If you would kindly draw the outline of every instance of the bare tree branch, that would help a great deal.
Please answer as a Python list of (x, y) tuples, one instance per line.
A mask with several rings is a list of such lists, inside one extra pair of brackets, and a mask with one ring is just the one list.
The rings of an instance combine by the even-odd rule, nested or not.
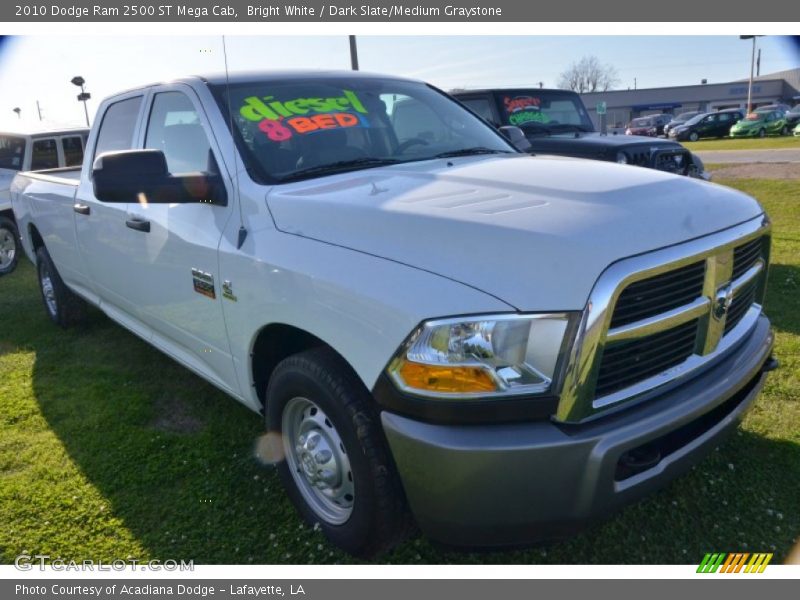
[(573, 63), (560, 75), (558, 87), (582, 93), (610, 90), (620, 82), (616, 68), (609, 64), (602, 64), (596, 56), (585, 56), (578, 61)]

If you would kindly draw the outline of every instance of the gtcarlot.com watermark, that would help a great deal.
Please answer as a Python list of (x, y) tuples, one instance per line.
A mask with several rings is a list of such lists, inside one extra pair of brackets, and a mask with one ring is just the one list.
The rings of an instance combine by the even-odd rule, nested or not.
[(23, 571), (30, 571), (35, 569), (57, 571), (89, 571), (106, 572), (115, 571), (119, 572), (128, 571), (166, 571), (173, 572), (194, 571), (194, 565), (193, 560), (186, 561), (169, 559), (163, 560), (151, 560), (143, 561), (130, 557), (126, 559), (116, 559), (108, 561), (96, 561), (91, 559), (79, 560), (69, 560), (58, 557), (54, 558), (45, 554), (20, 554), (15, 558), (14, 565), (16, 569)]

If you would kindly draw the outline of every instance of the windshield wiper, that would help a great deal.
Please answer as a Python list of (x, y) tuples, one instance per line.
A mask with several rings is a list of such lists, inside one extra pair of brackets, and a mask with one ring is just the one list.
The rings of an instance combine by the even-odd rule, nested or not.
[(285, 177), (284, 180), (291, 180), (313, 175), (320, 175), (364, 168), (381, 166), (397, 164), (403, 162), (397, 159), (387, 158), (363, 157), (355, 159), (339, 161), (322, 165), (318, 165), (299, 170), (292, 173)]
[(447, 158), (473, 155), (496, 154), (511, 154), (514, 152), (478, 146), (476, 147), (472, 147), (449, 151), (436, 154), (431, 158)]

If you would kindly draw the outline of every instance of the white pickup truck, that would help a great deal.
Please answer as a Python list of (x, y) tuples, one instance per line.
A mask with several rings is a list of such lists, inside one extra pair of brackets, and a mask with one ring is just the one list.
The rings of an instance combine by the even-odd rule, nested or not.
[(113, 319), (264, 417), (271, 456), (298, 511), (343, 549), (366, 556), (396, 544), (414, 520), (431, 538), (463, 546), (516, 544), (564, 533), (662, 485), (691, 465), (731, 430), (754, 400), (775, 360), (770, 325), (762, 310), (770, 245), (770, 222), (756, 199), (704, 181), (631, 166), (559, 157), (533, 157), (520, 153), (499, 133), (440, 91), (422, 82), (350, 72), (280, 72), (192, 78), (130, 90), (102, 102), (81, 170), (18, 174), (10, 192), (26, 253), (37, 265), (44, 306), (51, 319), (64, 327), (79, 319), (85, 301), (97, 306)]
[(65, 129), (22, 134), (0, 132), (0, 276), (10, 273), (16, 266), (18, 259), (19, 236), (10, 200), (9, 188), (16, 172), (80, 166), (83, 158), (88, 129)]

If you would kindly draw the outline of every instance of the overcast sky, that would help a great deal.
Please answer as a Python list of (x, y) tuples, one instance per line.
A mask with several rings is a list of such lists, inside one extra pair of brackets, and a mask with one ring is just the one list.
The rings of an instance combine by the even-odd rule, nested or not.
[[(616, 67), (621, 81), (619, 88), (638, 88), (696, 84), (705, 78), (711, 83), (743, 79), (749, 75), (751, 44), (733, 35), (721, 36), (575, 36), (496, 37), (478, 36), (359, 36), (359, 60), (363, 70), (420, 78), (443, 88), (497, 86), (556, 85), (560, 73), (573, 62), (588, 54)], [(101, 98), (127, 88), (186, 75), (225, 70), (222, 37), (175, 37), (27, 36), (6, 39), (0, 47), (0, 125), (20, 127), (38, 123), (36, 100), (40, 103), (47, 125), (82, 124), (83, 110), (75, 95), (80, 91), (69, 82), (76, 74), (86, 78), (91, 118)], [(349, 68), (349, 48), (346, 36), (328, 37), (227, 36), (226, 40), (229, 69), (240, 70), (294, 68)], [(762, 51), (761, 74), (800, 66), (800, 53), (788, 38), (764, 37), (757, 40)], [(12, 112), (13, 107), (21, 107), (23, 122)]]

